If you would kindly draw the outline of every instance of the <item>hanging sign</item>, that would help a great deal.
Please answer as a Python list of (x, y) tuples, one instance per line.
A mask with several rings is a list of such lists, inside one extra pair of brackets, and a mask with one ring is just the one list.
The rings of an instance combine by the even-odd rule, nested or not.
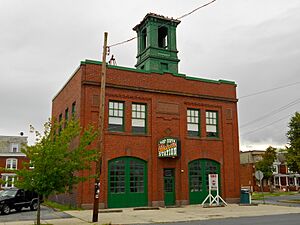
[(158, 143), (158, 156), (159, 158), (168, 157), (176, 157), (180, 156), (180, 153), (179, 142), (177, 139), (168, 137), (161, 139)]
[(213, 191), (217, 191), (218, 189), (218, 174), (209, 174), (209, 189)]

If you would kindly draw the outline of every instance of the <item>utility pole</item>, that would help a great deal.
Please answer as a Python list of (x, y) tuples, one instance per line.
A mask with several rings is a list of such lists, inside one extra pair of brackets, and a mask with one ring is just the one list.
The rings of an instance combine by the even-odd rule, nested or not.
[(96, 168), (95, 189), (94, 197), (93, 212), (93, 216), (92, 221), (94, 222), (98, 222), (99, 196), (100, 198), (100, 175), (102, 160), (102, 153), (104, 146), (103, 142), (104, 136), (104, 116), (105, 100), (105, 96), (106, 74), (106, 66), (107, 44), (107, 38), (108, 34), (106, 31), (104, 34), (104, 41), (102, 58), (102, 62), (101, 81), (100, 94), (99, 115), (98, 128), (99, 132), (98, 145), (97, 151), (98, 149), (98, 157), (96, 163)]

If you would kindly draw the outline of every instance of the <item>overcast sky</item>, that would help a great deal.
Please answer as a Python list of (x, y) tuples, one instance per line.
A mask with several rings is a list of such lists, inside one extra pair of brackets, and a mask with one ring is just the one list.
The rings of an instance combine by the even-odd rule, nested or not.
[[(216, 2), (183, 19), (177, 29), (177, 47), (179, 51), (179, 72), (191, 76), (213, 79), (234, 80), (238, 84), (240, 139), (241, 149), (262, 149), (269, 145), (282, 146), (287, 143), (285, 134), (290, 116), (300, 109), (300, 0), (217, 0)], [(0, 135), (18, 135), (22, 130), (32, 144), (33, 138), (29, 131), (30, 124), (41, 130), (44, 122), (50, 117), (52, 99), (84, 59), (101, 60), (104, 30), (109, 33), (108, 42), (112, 44), (136, 36), (132, 28), (141, 21), (146, 14), (150, 12), (176, 18), (212, 0), (142, 0), (125, 1), (121, 0), (108, 1), (92, 0), (51, 0), (0, 0)], [(134, 67), (136, 60), (136, 40), (111, 49), (119, 66)], [(250, 94), (284, 86), (289, 86), (258, 95), (246, 96)]]

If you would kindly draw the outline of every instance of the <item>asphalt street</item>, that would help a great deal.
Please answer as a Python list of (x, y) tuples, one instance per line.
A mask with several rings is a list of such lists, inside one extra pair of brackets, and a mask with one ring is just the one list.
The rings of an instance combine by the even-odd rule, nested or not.
[[(270, 197), (265, 197), (265, 203), (268, 204), (272, 204), (284, 206), (299, 207), (300, 207), (300, 204), (294, 203), (289, 203), (281, 202), (279, 201), (286, 200), (300, 200), (300, 192), (299, 194), (291, 195), (274, 196)], [(263, 200), (256, 200), (252, 202), (262, 204), (263, 202)], [(300, 222), (299, 223), (300, 225)]]
[[(284, 225), (299, 225), (300, 218), (300, 214), (286, 214), (282, 215), (263, 216), (255, 217), (247, 217), (220, 219), (204, 220), (206, 221), (200, 220), (202, 221), (181, 222), (171, 223), (167, 223), (167, 225), (221, 225), (219, 224), (226, 225)], [(155, 225), (166, 225), (166, 223), (155, 223)]]
[[(275, 197), (270, 197), (266, 198), (266, 204), (260, 204), (257, 206), (240, 206), (236, 204), (233, 204), (223, 208), (221, 207), (206, 209), (196, 205), (192, 205), (184, 207), (174, 208), (161, 208), (155, 211), (150, 210), (142, 211), (136, 211), (131, 208), (124, 208), (121, 213), (111, 214), (113, 213), (100, 213), (101, 224), (103, 224), (111, 222), (115, 224), (128, 224), (151, 223), (159, 224), (164, 221), (163, 225), (169, 224), (180, 225), (213, 225), (218, 224), (227, 225), (245, 225), (280, 225), (284, 224), (289, 225), (299, 225), (300, 217), (300, 204), (284, 203), (277, 201), (282, 200), (289, 200), (300, 199), (300, 194), (295, 195)], [(47, 207), (42, 206), (41, 211), (41, 219), (46, 223), (61, 224), (89, 224), (91, 219), (92, 211), (90, 210), (80, 210), (68, 211), (67, 213), (59, 212)], [(18, 213), (13, 210), (10, 215), (0, 215), (0, 224), (5, 225), (8, 221), (12, 225), (18, 225), (31, 224), (36, 218), (36, 211), (31, 211), (25, 208), (22, 212)], [(175, 221), (194, 221), (192, 222), (173, 222)], [(294, 206), (292, 207), (282, 207), (284, 206)]]
[[(21, 212), (17, 212), (14, 210), (13, 209), (9, 215), (1, 215), (0, 213), (0, 222), (4, 222), (21, 221), (35, 220), (36, 216), (36, 211), (32, 211), (28, 209), (24, 208)], [(41, 219), (44, 220), (56, 219), (65, 218), (71, 218), (72, 216), (63, 212), (59, 212), (47, 207), (43, 206), (41, 206)]]

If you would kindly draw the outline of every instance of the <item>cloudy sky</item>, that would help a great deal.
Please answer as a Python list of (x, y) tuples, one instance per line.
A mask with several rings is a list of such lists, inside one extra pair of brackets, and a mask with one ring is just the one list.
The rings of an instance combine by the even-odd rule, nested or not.
[[(300, 108), (300, 0), (219, 0), (183, 19), (177, 30), (177, 44), (180, 58), (179, 71), (190, 76), (214, 79), (234, 80), (238, 84), (240, 137), (241, 149), (263, 149), (266, 145), (283, 146), (287, 141), (285, 135), (290, 116)], [(33, 142), (33, 138), (29, 132), (30, 123), (41, 131), (43, 123), (50, 117), (52, 99), (78, 66), (81, 60), (90, 59), (101, 60), (104, 30), (109, 33), (109, 45), (136, 36), (132, 28), (141, 21), (148, 11), (176, 18), (212, 0), (134, 0), (130, 1), (118, 0), (111, 1), (89, 0), (47, 0), (0, 0), (0, 135), (18, 135), (22, 130)], [(134, 67), (136, 60), (136, 40), (111, 49), (119, 66)]]

